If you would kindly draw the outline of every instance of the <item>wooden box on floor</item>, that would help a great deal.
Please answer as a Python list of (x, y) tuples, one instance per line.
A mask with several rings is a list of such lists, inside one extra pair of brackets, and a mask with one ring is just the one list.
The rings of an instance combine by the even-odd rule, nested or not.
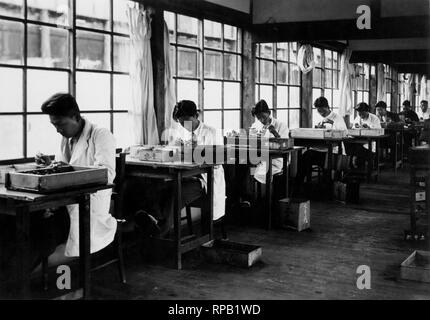
[(401, 264), (401, 279), (420, 281), (421, 282), (426, 282), (430, 283), (430, 251), (422, 251), (416, 250), (404, 261)]
[(262, 248), (259, 246), (241, 243), (233, 242), (226, 240), (211, 240), (201, 246), (203, 256), (209, 261), (213, 263), (220, 263), (233, 265), (241, 267), (250, 267), (260, 260), (262, 255)]
[(292, 199), (291, 202), (288, 198), (279, 200), (280, 216), (281, 224), (282, 226), (294, 229), (300, 232), (301, 231), (310, 228), (310, 200), (302, 199)]

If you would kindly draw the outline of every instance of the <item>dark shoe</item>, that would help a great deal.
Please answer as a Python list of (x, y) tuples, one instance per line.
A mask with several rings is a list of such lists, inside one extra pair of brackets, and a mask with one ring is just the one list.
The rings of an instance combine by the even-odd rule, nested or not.
[(142, 232), (145, 236), (154, 236), (159, 235), (161, 230), (157, 224), (157, 220), (152, 216), (146, 212), (142, 210), (140, 210), (135, 213), (135, 220), (136, 228)]

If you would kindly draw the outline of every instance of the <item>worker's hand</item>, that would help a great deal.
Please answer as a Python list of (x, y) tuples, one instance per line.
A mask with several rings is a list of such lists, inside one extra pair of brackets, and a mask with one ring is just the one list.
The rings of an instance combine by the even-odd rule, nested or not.
[(355, 123), (354, 127), (355, 125), (355, 128), (360, 128), (360, 125), (357, 123)]
[(369, 129), (371, 128), (366, 124), (362, 124), (363, 129), (364, 128)]
[(279, 138), (280, 136), (273, 125), (270, 125), (268, 128), (269, 132), (273, 134), (275, 137)]
[(36, 154), (35, 159), (36, 164), (40, 165), (44, 165), (47, 166), (51, 164), (51, 160), (49, 156), (47, 155), (45, 155), (39, 152), (39, 153)]

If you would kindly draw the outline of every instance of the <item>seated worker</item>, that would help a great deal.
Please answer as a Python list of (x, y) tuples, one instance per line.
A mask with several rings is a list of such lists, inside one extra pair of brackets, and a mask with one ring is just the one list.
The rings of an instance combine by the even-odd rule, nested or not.
[[(150, 214), (144, 211), (139, 211), (136, 216), (136, 223), (141, 229), (150, 233), (150, 235), (165, 236), (169, 231), (173, 224), (174, 192), (174, 187), (173, 183), (163, 183), (163, 185), (151, 185), (151, 193), (146, 196), (152, 202), (158, 202), (160, 210)], [(217, 136), (217, 130), (205, 124), (198, 119), (199, 113), (194, 102), (189, 100), (182, 100), (177, 103), (173, 112), (173, 118), (176, 122), (180, 123), (183, 129), (178, 137), (176, 145), (192, 139), (197, 145), (223, 145), (221, 135)], [(213, 206), (213, 220), (218, 220), (224, 216), (225, 212), (225, 187), (224, 171), (222, 165), (214, 165), (213, 193), (214, 197)], [(182, 199), (181, 208), (185, 207), (202, 196), (207, 190), (207, 174), (203, 174), (199, 177), (186, 178), (182, 180)]]
[[(108, 129), (100, 128), (81, 116), (78, 105), (74, 97), (66, 93), (57, 93), (50, 98), (40, 107), (43, 113), (49, 115), (50, 122), (63, 137), (61, 143), (60, 154), (55, 160), (78, 166), (96, 166), (108, 169), (108, 183), (113, 183), (115, 176), (115, 140), (112, 134)], [(91, 195), (91, 213), (90, 217), (91, 231), (91, 253), (96, 252), (106, 247), (113, 241), (117, 226), (117, 220), (109, 213), (111, 198), (111, 189), (100, 191)], [(65, 250), (65, 255), (70, 257), (79, 256), (79, 205), (68, 205), (67, 210), (70, 217), (70, 228)], [(50, 164), (50, 158), (40, 154), (35, 161)]]
[[(272, 117), (271, 116), (271, 112), (265, 100), (260, 100), (252, 110), (253, 113), (257, 119), (262, 125), (259, 132), (262, 137), (269, 138), (273, 137), (280, 138), (289, 138), (289, 131), (286, 123), (284, 123)], [(266, 162), (263, 161), (258, 164), (254, 174), (255, 179), (262, 184), (266, 184)], [(272, 162), (272, 175), (276, 174), (282, 171), (283, 167), (283, 159), (274, 159)], [(254, 126), (258, 128), (258, 125)]]
[[(378, 117), (374, 114), (370, 113), (370, 106), (366, 103), (362, 102), (357, 105), (358, 106), (354, 109), (359, 113), (352, 123), (352, 128), (377, 129), (381, 128), (381, 123)], [(357, 168), (363, 165), (365, 160), (371, 160), (373, 156), (372, 150), (369, 150), (367, 145), (363, 145), (352, 143), (345, 143), (346, 154), (353, 156), (353, 167)]]
[(400, 120), (399, 115), (393, 112), (387, 111), (387, 106), (385, 102), (383, 101), (379, 101), (375, 106), (376, 114), (380, 121), (382, 123), (399, 122)]
[[(299, 162), (298, 171), (296, 177), (296, 183), (295, 192), (299, 192), (300, 189), (305, 178), (311, 171), (313, 165), (317, 165), (320, 167), (324, 168), (326, 156), (328, 149), (326, 148), (311, 148), (305, 152)], [(327, 99), (324, 97), (320, 97), (315, 100), (314, 105), (318, 112), (324, 119), (315, 127), (320, 128), (324, 128), (338, 130), (348, 130), (344, 119), (339, 115), (333, 111), (331, 111)], [(335, 150), (332, 152), (337, 153), (337, 151)]]
[(406, 123), (417, 122), (419, 121), (419, 118), (417, 114), (413, 111), (409, 100), (405, 100), (402, 105), (403, 105), (403, 110), (400, 114), (404, 119), (404, 120)]
[(424, 127), (420, 135), (419, 139), (419, 143), (422, 145), (430, 145), (430, 119), (428, 119), (424, 121)]
[(430, 109), (428, 107), (428, 102), (427, 100), (423, 100), (420, 102), (420, 106), (419, 119), (421, 120), (425, 120), (430, 119)]

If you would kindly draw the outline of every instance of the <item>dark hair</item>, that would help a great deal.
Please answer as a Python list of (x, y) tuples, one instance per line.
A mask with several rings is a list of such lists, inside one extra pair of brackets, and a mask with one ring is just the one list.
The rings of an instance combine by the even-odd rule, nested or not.
[(421, 99), (420, 104), (423, 104), (428, 105), (428, 101), (426, 100), (422, 100)]
[(314, 107), (318, 109), (319, 108), (326, 108), (330, 109), (328, 102), (328, 100), (324, 97), (322, 96), (318, 98), (314, 101)]
[(176, 104), (174, 108), (172, 117), (176, 122), (181, 117), (187, 116), (191, 117), (195, 116), (197, 117), (199, 113), (197, 109), (196, 105), (193, 101), (189, 100), (181, 100)]
[(387, 108), (387, 104), (383, 101), (378, 101), (375, 106), (375, 110), (377, 108), (381, 108), (385, 109)]
[(56, 116), (72, 117), (75, 116), (79, 121), (80, 117), (80, 111), (77, 103), (74, 97), (67, 93), (58, 93), (55, 94), (42, 104), (41, 109), (44, 114)]
[(368, 104), (364, 102), (362, 102), (358, 104), (355, 109), (356, 110), (359, 112), (363, 111), (366, 112), (370, 112), (370, 108)]
[(406, 106), (410, 107), (411, 105), (411, 104), (409, 100), (404, 100), (406, 101), (403, 101), (402, 105), (405, 106)]
[(257, 115), (261, 113), (269, 113), (270, 115), (270, 111), (266, 101), (262, 99), (263, 100), (258, 101), (256, 105), (252, 110), (253, 115)]

